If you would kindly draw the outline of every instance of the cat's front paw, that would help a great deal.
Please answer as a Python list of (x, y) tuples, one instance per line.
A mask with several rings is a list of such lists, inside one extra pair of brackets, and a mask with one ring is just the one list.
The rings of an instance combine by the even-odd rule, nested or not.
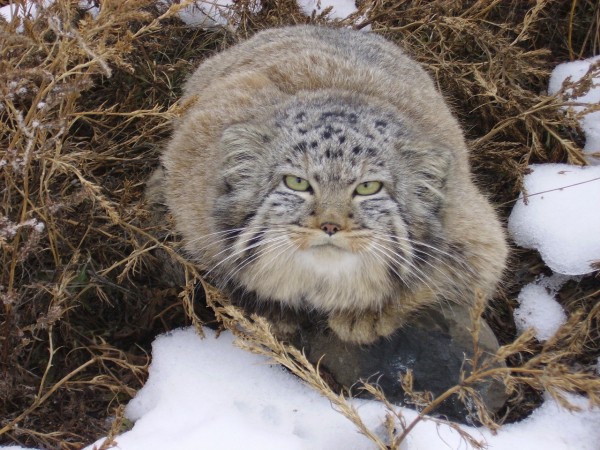
[(401, 324), (399, 320), (384, 313), (371, 311), (365, 311), (354, 314), (348, 313), (335, 314), (328, 317), (328, 324), (330, 328), (341, 340), (352, 343), (359, 344), (372, 344), (380, 338), (391, 335)]
[(300, 328), (298, 324), (290, 321), (286, 321), (280, 320), (277, 321), (269, 320), (270, 327), (271, 331), (277, 338), (285, 340), (289, 339), (297, 333)]
[(268, 322), (270, 327), (270, 331), (280, 340), (290, 340), (300, 330), (302, 317), (297, 313), (292, 310), (285, 308), (273, 307), (273, 308), (258, 314), (262, 315)]

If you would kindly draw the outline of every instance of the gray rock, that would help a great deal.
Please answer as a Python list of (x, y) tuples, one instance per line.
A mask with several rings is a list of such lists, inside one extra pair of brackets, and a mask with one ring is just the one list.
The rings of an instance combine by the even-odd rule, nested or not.
[[(412, 324), (399, 330), (390, 337), (381, 339), (372, 345), (354, 345), (341, 341), (332, 333), (325, 330), (304, 329), (293, 344), (303, 348), (310, 360), (321, 364), (339, 384), (356, 392), (362, 380), (379, 386), (391, 402), (404, 405), (406, 398), (398, 377), (411, 369), (413, 373), (413, 391), (430, 391), (436, 397), (459, 383), (461, 370), (469, 371), (469, 366), (465, 361), (473, 356), (473, 340), (468, 330), (471, 326), (469, 311), (467, 307), (453, 306), (438, 310), (424, 311)], [(507, 399), (503, 383), (490, 379), (471, 387), (478, 392), (488, 410), (493, 413), (498, 411)], [(451, 420), (467, 423), (477, 423), (473, 412), (454, 395), (445, 401), (434, 411), (434, 415), (444, 416)], [(500, 345), (486, 322), (482, 320), (478, 346), (486, 354), (494, 354)]]

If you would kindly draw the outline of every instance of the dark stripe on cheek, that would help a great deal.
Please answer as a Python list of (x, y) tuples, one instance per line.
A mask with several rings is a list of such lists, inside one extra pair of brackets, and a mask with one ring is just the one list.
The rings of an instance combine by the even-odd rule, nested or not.
[(388, 271), (388, 276), (392, 279), (397, 279), (403, 282), (402, 271), (402, 267), (408, 267), (409, 263), (405, 261), (406, 255), (405, 247), (407, 243), (402, 244), (395, 231), (391, 226), (387, 234), (392, 242), (388, 244), (390, 249), (394, 252), (402, 256), (402, 258), (394, 257), (391, 263), (395, 271)]
[(407, 227), (411, 227), (411, 222), (408, 217), (405, 206), (398, 201), (395, 197), (391, 196), (390, 199), (395, 205), (396, 207), (396, 212), (400, 217)]
[(248, 227), (250, 223), (254, 218), (256, 216), (256, 212), (255, 211), (246, 215), (240, 224), (237, 224), (233, 227), (235, 230), (231, 232), (231, 238), (233, 238), (237, 239), (244, 229)]
[(246, 243), (246, 258), (251, 258), (256, 251), (259, 246), (260, 241), (261, 241), (266, 233), (266, 228), (263, 228), (253, 235), (251, 239)]
[(293, 193), (295, 192), (289, 189), (285, 191), (279, 190), (277, 190), (272, 194), (282, 197), (291, 202), (293, 202), (296, 204), (301, 204), (305, 202), (305, 199), (301, 196), (297, 194)]
[(261, 229), (261, 230), (254, 234), (254, 236), (249, 240), (247, 244), (247, 248), (256, 246), (264, 236), (266, 232), (266, 230), (265, 229)]
[(245, 216), (241, 225), (241, 227), (247, 227), (252, 220), (253, 220), (256, 215), (256, 211), (253, 211)]

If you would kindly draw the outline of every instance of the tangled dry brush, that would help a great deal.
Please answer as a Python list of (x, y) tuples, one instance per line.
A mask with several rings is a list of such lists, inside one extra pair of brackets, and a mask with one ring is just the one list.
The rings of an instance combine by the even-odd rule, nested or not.
[[(429, 70), (463, 122), (473, 153), (472, 163), (478, 178), (506, 218), (519, 191), (527, 164), (540, 161), (582, 163), (581, 140), (574, 117), (559, 110), (566, 99), (544, 95), (550, 69), (559, 62), (600, 53), (600, 7), (595, 0), (482, 1), (358, 0), (360, 12), (344, 21), (332, 21), (324, 14), (304, 17), (293, 0), (238, 0), (229, 13), (231, 26), (205, 30), (186, 27), (174, 15), (179, 5), (162, 11), (154, 0), (99, 0), (100, 14), (94, 18), (74, 1), (61, 0), (39, 11), (36, 19), (0, 23), (0, 442), (51, 448), (75, 449), (123, 426), (122, 407), (142, 385), (147, 374), (149, 344), (158, 333), (184, 325), (220, 325), (236, 329), (247, 349), (273, 356), (325, 395), (382, 448), (386, 445), (364, 428), (343, 397), (334, 392), (300, 353), (274, 340), (263, 322), (246, 319), (209, 286), (203, 296), (197, 271), (178, 256), (176, 239), (164, 224), (155, 225), (143, 201), (143, 183), (157, 162), (158, 150), (169, 134), (171, 120), (180, 112), (176, 101), (183, 81), (200, 60), (264, 28), (297, 23), (313, 23), (371, 29), (399, 43)], [(472, 383), (490, 375), (503, 379), (513, 395), (502, 416), (493, 418), (480, 411), (483, 423), (522, 418), (539, 402), (540, 392), (583, 392), (600, 405), (600, 381), (594, 371), (600, 349), (600, 284), (595, 276), (565, 285), (559, 298), (571, 317), (555, 338), (541, 346), (528, 333), (517, 338), (511, 312), (521, 286), (547, 270), (535, 252), (515, 249), (502, 294), (484, 314), (504, 345), (498, 357), (506, 358), (509, 367), (498, 370), (481, 363), (449, 395), (469, 396)], [(393, 448), (411, 428), (398, 417), (389, 415), (389, 428), (404, 426), (406, 431), (389, 438)], [(169, 259), (177, 278), (157, 269), (157, 255)], [(435, 411), (436, 402), (422, 405), (423, 412)]]

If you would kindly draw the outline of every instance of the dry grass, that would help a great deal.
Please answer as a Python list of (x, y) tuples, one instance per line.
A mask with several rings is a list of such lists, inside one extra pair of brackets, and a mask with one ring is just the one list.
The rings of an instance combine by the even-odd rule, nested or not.
[[(183, 325), (215, 321), (237, 330), (246, 348), (272, 356), (325, 395), (381, 448), (397, 446), (409, 428), (390, 406), (389, 427), (405, 430), (383, 442), (366, 428), (339, 393), (333, 391), (301, 353), (274, 340), (263, 321), (244, 318), (213, 290), (207, 293), (211, 309), (194, 300), (199, 280), (196, 270), (177, 255), (177, 243), (164, 225), (154, 225), (142, 199), (143, 183), (155, 165), (160, 146), (169, 134), (170, 120), (176, 116), (181, 83), (199, 61), (261, 29), (293, 23), (331, 23), (325, 14), (305, 19), (292, 0), (267, 1), (257, 10), (253, 1), (239, 0), (230, 18), (239, 26), (212, 30), (189, 29), (147, 0), (102, 0), (102, 13), (94, 20), (69, 1), (62, 0), (15, 32), (17, 24), (0, 23), (0, 248), (0, 442), (71, 450), (109, 433), (109, 419), (119, 413), (146, 378), (149, 344), (157, 333)], [(464, 125), (473, 153), (472, 161), (477, 176), (506, 217), (517, 194), (528, 162), (582, 162), (581, 141), (575, 121), (558, 110), (565, 100), (544, 95), (549, 71), (558, 62), (600, 53), (600, 8), (594, 0), (431, 1), (363, 0), (358, 15), (338, 25), (368, 26), (402, 45), (432, 73)], [(514, 394), (502, 418), (490, 418), (480, 409), (482, 422), (494, 427), (494, 420), (523, 418), (537, 402), (542, 389), (560, 397), (562, 392), (585, 392), (595, 404), (600, 404), (600, 382), (591, 370), (600, 352), (600, 284), (595, 276), (569, 283), (559, 295), (571, 318), (554, 339), (541, 346), (529, 334), (516, 338), (511, 314), (520, 286), (547, 270), (535, 253), (515, 250), (503, 293), (485, 315), (505, 345), (498, 356), (509, 361), (506, 369), (495, 368), (480, 360), (450, 394), (472, 396), (472, 384), (487, 376), (501, 377)], [(156, 255), (161, 252), (171, 258), (175, 273), (185, 274), (182, 278), (164, 276), (156, 267)], [(421, 405), (422, 414), (434, 410), (439, 399)]]

